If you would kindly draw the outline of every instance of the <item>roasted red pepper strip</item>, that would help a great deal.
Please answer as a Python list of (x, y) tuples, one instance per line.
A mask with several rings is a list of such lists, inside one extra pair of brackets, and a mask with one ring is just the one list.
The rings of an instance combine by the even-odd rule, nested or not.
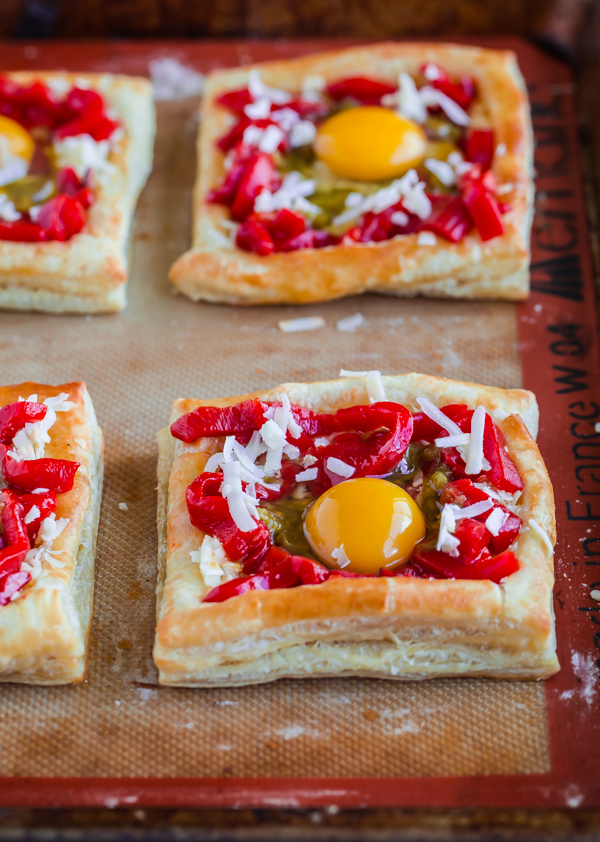
[(21, 401), (3, 406), (0, 410), (0, 443), (7, 445), (11, 444), (14, 437), (27, 423), (33, 423), (41, 420), (45, 417), (47, 410), (46, 405), (27, 401)]
[(329, 84), (326, 89), (327, 95), (336, 101), (339, 101), (346, 98), (353, 98), (364, 104), (376, 105), (380, 103), (381, 99), (384, 95), (393, 93), (397, 90), (396, 86), (376, 80), (364, 77), (351, 77)]
[(328, 433), (346, 431), (351, 431), (367, 433), (383, 429), (392, 430), (395, 426), (399, 414), (408, 422), (406, 408), (400, 404), (385, 401), (371, 404), (354, 406), (340, 409), (334, 414), (324, 414), (317, 416), (321, 430)]
[(316, 449), (316, 454), (319, 461), (319, 477), (309, 485), (313, 494), (318, 495), (331, 486), (331, 479), (327, 470), (327, 460), (332, 457), (339, 459), (354, 468), (353, 477), (374, 476), (384, 476), (392, 472), (397, 467), (412, 437), (412, 416), (405, 407), (401, 407), (402, 412), (395, 413), (395, 423), (388, 433), (375, 433), (365, 441), (359, 433), (344, 432), (337, 435), (331, 444)]
[(23, 588), (31, 579), (31, 573), (24, 571), (18, 571), (4, 575), (0, 575), (0, 606), (4, 606), (11, 600), (12, 596)]
[(243, 532), (239, 530), (230, 513), (227, 501), (221, 496), (219, 491), (223, 476), (215, 473), (205, 473), (192, 482), (186, 491), (186, 503), (192, 524), (209, 535), (217, 538), (221, 543), (228, 558), (234, 561), (244, 560), (244, 572), (253, 572), (253, 568), (260, 560), (271, 545), (271, 541), (268, 529), (262, 521), (257, 521), (256, 529), (250, 532)]
[(30, 548), (30, 543), (24, 519), (24, 509), (22, 503), (14, 493), (7, 489), (1, 489), (0, 494), (0, 500), (3, 504), (1, 519), (4, 535), (4, 542), (7, 546), (0, 550), (0, 575), (5, 576), (19, 571), (21, 564), (25, 559), (27, 553)]
[(454, 534), (460, 542), (458, 549), (459, 557), (460, 561), (466, 564), (472, 564), (480, 557), (484, 549), (487, 549), (491, 536), (483, 522), (470, 518), (463, 518), (457, 522)]
[(27, 242), (44, 242), (51, 239), (49, 232), (36, 223), (25, 220), (21, 220), (14, 222), (0, 222), (0, 240), (6, 241)]
[(42, 521), (46, 519), (49, 515), (56, 511), (57, 505), (56, 496), (54, 492), (49, 492), (44, 494), (40, 493), (35, 494), (23, 493), (18, 495), (24, 509), (25, 518), (35, 506), (39, 511), (39, 514), (27, 523), (26, 527), (30, 542), (33, 543), (39, 531)]
[(465, 190), (463, 197), (464, 202), (483, 241), (487, 241), (503, 234), (504, 230), (500, 210), (494, 197), (481, 184), (476, 182)]
[(258, 430), (265, 422), (264, 413), (269, 405), (256, 399), (251, 399), (233, 406), (223, 407), (199, 407), (182, 416), (171, 425), (171, 433), (174, 437), (187, 443), (191, 443), (201, 436), (212, 436), (231, 435)]
[(487, 549), (483, 551), (478, 559), (470, 564), (463, 564), (460, 560), (453, 558), (447, 554), (436, 550), (420, 550), (416, 549), (410, 564), (424, 575), (445, 579), (450, 578), (459, 579), (490, 580), (498, 584), (501, 580), (515, 572), (519, 569), (519, 561), (512, 552), (505, 552), (493, 558)]
[(467, 136), (465, 144), (465, 156), (466, 160), (480, 165), (484, 171), (489, 170), (492, 165), (494, 154), (494, 133), (492, 129), (471, 129)]
[(6, 453), (6, 446), (0, 446), (0, 455), (4, 454), (2, 458), (2, 467), (5, 478), (9, 483), (17, 488), (32, 492), (37, 488), (44, 488), (57, 493), (69, 492), (73, 487), (75, 476), (80, 464), (73, 461), (58, 459), (46, 458), (31, 460), (18, 461)]
[(341, 239), (324, 230), (308, 229), (302, 233), (292, 238), (276, 244), (276, 250), (280, 252), (288, 252), (296, 250), (312, 248), (316, 249), (338, 244)]
[(231, 213), (234, 220), (243, 221), (253, 210), (255, 199), (263, 189), (270, 189), (276, 186), (280, 178), (275, 168), (272, 158), (265, 153), (259, 152), (248, 159), (246, 167), (236, 192), (231, 208)]

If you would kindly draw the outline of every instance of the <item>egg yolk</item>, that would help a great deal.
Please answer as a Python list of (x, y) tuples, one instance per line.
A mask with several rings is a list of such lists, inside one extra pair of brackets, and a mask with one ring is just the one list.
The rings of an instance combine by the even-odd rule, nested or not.
[(426, 153), (427, 137), (419, 125), (386, 108), (365, 106), (348, 109), (340, 112), (325, 121), (319, 129), (314, 142), (314, 153), (338, 176), (349, 179), (375, 181), (393, 178), (401, 175), (411, 168), (419, 165)]
[(318, 557), (328, 566), (363, 574), (375, 574), (382, 568), (391, 569), (409, 560), (415, 545), (425, 537), (426, 527), (422, 512), (407, 492), (390, 482), (377, 478), (358, 478), (345, 481), (331, 488), (317, 499), (307, 512), (304, 529), (309, 544)]
[(35, 143), (31, 135), (25, 128), (15, 121), (5, 116), (0, 116), (0, 168), (5, 167), (11, 158), (19, 158), (29, 164), (33, 156), (35, 148)]

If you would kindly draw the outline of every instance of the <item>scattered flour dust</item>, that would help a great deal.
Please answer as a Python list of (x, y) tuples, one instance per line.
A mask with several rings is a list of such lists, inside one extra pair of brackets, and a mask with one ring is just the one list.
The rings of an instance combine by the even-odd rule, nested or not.
[(575, 675), (581, 682), (581, 695), (588, 705), (592, 705), (596, 691), (596, 683), (597, 679), (595, 659), (590, 655), (584, 655), (577, 652), (572, 653), (571, 661)]
[(175, 59), (167, 57), (153, 60), (149, 63), (150, 74), (154, 90), (154, 100), (159, 101), (166, 101), (183, 100), (190, 97), (198, 96), (202, 93), (204, 85), (204, 76), (191, 68), (184, 65)]

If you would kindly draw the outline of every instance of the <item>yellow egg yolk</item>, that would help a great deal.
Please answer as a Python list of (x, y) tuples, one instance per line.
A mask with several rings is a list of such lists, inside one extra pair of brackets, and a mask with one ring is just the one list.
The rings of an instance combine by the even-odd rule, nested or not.
[(407, 492), (390, 482), (377, 478), (358, 478), (345, 481), (331, 488), (317, 499), (307, 512), (304, 529), (308, 542), (315, 553), (327, 566), (364, 574), (375, 574), (382, 568), (391, 569), (409, 560), (415, 545), (425, 537), (426, 527), (422, 512)]
[(325, 121), (318, 131), (314, 143), (315, 154), (322, 161), (338, 176), (349, 179), (375, 181), (393, 178), (401, 175), (411, 168), (419, 165), (426, 153), (427, 137), (419, 125), (386, 108), (366, 106), (347, 109), (338, 113)]
[(0, 116), (0, 168), (5, 167), (11, 158), (21, 158), (25, 163), (29, 164), (33, 156), (35, 148), (35, 143), (31, 135), (25, 128), (15, 121), (5, 116)]

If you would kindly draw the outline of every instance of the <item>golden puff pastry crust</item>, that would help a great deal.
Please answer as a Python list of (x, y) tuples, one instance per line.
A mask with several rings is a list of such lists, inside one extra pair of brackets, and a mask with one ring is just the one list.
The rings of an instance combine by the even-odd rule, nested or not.
[(504, 155), (495, 154), (492, 168), (499, 185), (507, 185), (501, 198), (513, 208), (503, 216), (504, 235), (483, 243), (475, 230), (456, 245), (437, 238), (437, 245), (419, 245), (417, 234), (403, 235), (383, 242), (334, 246), (260, 256), (237, 249), (230, 240), (228, 207), (206, 203), (207, 193), (221, 182), (224, 174), (224, 157), (215, 143), (233, 124), (230, 112), (214, 103), (221, 93), (247, 85), (250, 66), (210, 73), (200, 111), (200, 128), (197, 144), (198, 170), (194, 194), (193, 247), (176, 261), (170, 272), (170, 279), (181, 292), (193, 299), (237, 304), (308, 303), (368, 292), (407, 296), (420, 295), (457, 298), (524, 299), (529, 291), (529, 242), (533, 205), (533, 145), (530, 113), (525, 85), (513, 52), (445, 44), (406, 44), (387, 43), (256, 65), (265, 84), (293, 91), (300, 90), (303, 78), (316, 75), (330, 81), (363, 73), (395, 84), (401, 70), (415, 75), (424, 62), (439, 63), (450, 75), (474, 77), (481, 95), (481, 106), (473, 105), (473, 125), (481, 119), (494, 130), (496, 145), (507, 147)]
[[(249, 592), (221, 603), (201, 603), (209, 588), (189, 553), (199, 548), (205, 535), (190, 523), (185, 501), (186, 486), (202, 472), (208, 457), (219, 448), (219, 439), (202, 438), (190, 446), (175, 440), (166, 429), (159, 434), (159, 570), (157, 590), (157, 625), (154, 654), (161, 684), (191, 687), (227, 686), (267, 682), (278, 678), (359, 675), (382, 678), (415, 679), (462, 675), (513, 678), (543, 678), (557, 671), (552, 603), (553, 555), (543, 538), (532, 528), (520, 534), (516, 548), (521, 568), (501, 585), (486, 581), (397, 578), (331, 579), (323, 584), (287, 589)], [(484, 405), (503, 431), (509, 451), (525, 482), (521, 514), (525, 523), (532, 516), (555, 543), (554, 501), (550, 481), (535, 441), (539, 414), (534, 394), (521, 390), (506, 390), (417, 374), (382, 377), (388, 399), (417, 410), (416, 396), (426, 396), (438, 406), (459, 402)], [(285, 390), (292, 403), (322, 412), (370, 402), (363, 377), (308, 384), (290, 383), (255, 395), (266, 401), (277, 400)], [(171, 421), (200, 405), (233, 405), (248, 396), (213, 401), (179, 400), (173, 404)]]
[(69, 523), (52, 544), (52, 550), (61, 551), (58, 556), (63, 566), (54, 568), (43, 559), (41, 575), (23, 589), (19, 598), (0, 608), (0, 682), (13, 682), (41, 685), (55, 685), (83, 681), (86, 663), (86, 649), (90, 628), (93, 602), (95, 549), (100, 510), (103, 474), (103, 438), (85, 383), (74, 383), (52, 386), (29, 382), (13, 386), (0, 387), (0, 407), (36, 393), (40, 402), (64, 392), (74, 404), (70, 410), (57, 413), (57, 419), (50, 431), (51, 442), (46, 445), (45, 457), (74, 460), (80, 463), (72, 491), (57, 496), (56, 518), (68, 518)]
[(28, 243), (0, 241), (0, 308), (60, 313), (90, 313), (119, 311), (126, 305), (129, 237), (133, 214), (138, 196), (151, 170), (155, 127), (155, 118), (151, 83), (143, 78), (107, 74), (22, 71), (4, 74), (22, 85), (39, 79), (54, 87), (81, 84), (97, 90), (103, 97), (109, 109), (115, 112), (124, 129), (124, 134), (111, 150), (108, 161), (111, 166), (94, 183), (95, 201), (89, 210), (85, 226), (81, 232), (65, 242)]

